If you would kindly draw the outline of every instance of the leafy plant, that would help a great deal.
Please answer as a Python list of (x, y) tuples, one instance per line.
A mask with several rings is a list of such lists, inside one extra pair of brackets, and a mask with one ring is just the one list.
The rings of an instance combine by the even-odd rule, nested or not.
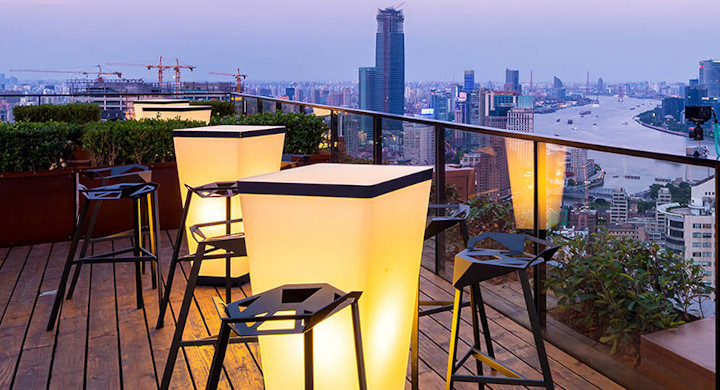
[(32, 123), (21, 122), (12, 124), (0, 123), (0, 172), (13, 172), (43, 170), (59, 168), (70, 158), (81, 134), (82, 130), (79, 125), (53, 122), (41, 123)]
[(467, 204), (470, 206), (470, 214), (468, 218), (468, 226), (471, 236), (477, 235), (483, 232), (512, 232), (514, 229), (514, 219), (512, 205), (510, 202), (504, 202), (484, 196), (478, 196), (468, 200)]
[(16, 122), (64, 122), (77, 124), (81, 124), (93, 122), (99, 122), (101, 118), (101, 108), (97, 104), (79, 103), (72, 103), (63, 105), (47, 104), (32, 106), (17, 106), (13, 108), (13, 115)]
[(190, 102), (191, 105), (212, 105), (211, 113), (211, 117), (218, 118), (232, 116), (236, 115), (236, 108), (233, 102), (216, 100), (209, 100), (205, 101), (198, 101)]
[(278, 112), (270, 113), (266, 112), (245, 117), (239, 116), (220, 118), (211, 118), (211, 125), (278, 125), (285, 126), (286, 130), (284, 146), (284, 153), (291, 154), (314, 154), (318, 153), (320, 144), (326, 141), (326, 137), (328, 132), (328, 127), (322, 118), (311, 114), (309, 115), (298, 113), (284, 113)]
[(564, 244), (556, 256), (558, 264), (545, 284), (559, 298), (558, 307), (572, 319), (570, 324), (595, 336), (600, 342), (610, 344), (612, 354), (622, 347), (635, 353), (640, 335), (674, 327), (691, 319), (688, 310), (693, 301), (699, 301), (711, 291), (703, 282), (702, 268), (679, 254), (662, 249), (655, 243), (649, 244), (627, 237), (615, 237), (602, 230), (587, 237), (579, 236), (570, 240), (558, 238)]
[(83, 147), (89, 152), (92, 165), (114, 165), (132, 163), (151, 163), (171, 161), (175, 159), (172, 130), (175, 129), (204, 126), (204, 122), (169, 120), (144, 119), (139, 121), (133, 120), (106, 122), (89, 124), (82, 139)]

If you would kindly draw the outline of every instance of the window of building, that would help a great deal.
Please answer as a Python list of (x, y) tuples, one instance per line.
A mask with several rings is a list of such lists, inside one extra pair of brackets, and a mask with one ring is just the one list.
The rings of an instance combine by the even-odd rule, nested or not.
[(684, 225), (683, 222), (677, 221), (671, 221), (673, 220), (669, 221), (669, 225), (672, 227), (679, 228), (683, 228)]
[(711, 252), (703, 252), (702, 255), (704, 257), (711, 257), (713, 256)]
[(704, 238), (710, 238), (712, 237), (712, 233), (703, 233), (702, 236)]
[(693, 232), (695, 233), (692, 233), (692, 237), (695, 238), (700, 238), (702, 236), (701, 233), (697, 232)]
[(703, 228), (707, 228), (709, 229), (713, 226), (710, 224), (703, 224), (702, 226)]
[(693, 242), (692, 245), (693, 247), (697, 248), (701, 247), (701, 243), (697, 242)]
[(700, 257), (702, 256), (702, 252), (692, 252), (692, 256), (695, 257)]
[(694, 228), (701, 228), (702, 224), (698, 223), (693, 223), (692, 226)]
[(669, 230), (669, 235), (673, 237), (683, 238), (683, 232), (681, 231), (673, 230)]
[(708, 248), (712, 247), (711, 243), (709, 242), (704, 242), (703, 244), (702, 242), (702, 247)]

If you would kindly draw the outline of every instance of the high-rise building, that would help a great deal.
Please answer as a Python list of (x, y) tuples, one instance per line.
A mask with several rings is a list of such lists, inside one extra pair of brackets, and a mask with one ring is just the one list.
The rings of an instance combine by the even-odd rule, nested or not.
[(605, 86), (604, 81), (602, 77), (599, 77), (597, 83), (597, 92), (600, 93), (605, 93)]
[(506, 68), (506, 74), (505, 83), (504, 87), (505, 91), (517, 92), (519, 94), (521, 91), (519, 80), (519, 70), (512, 70)]
[(669, 115), (673, 117), (677, 121), (681, 121), (684, 119), (682, 114), (685, 106), (685, 102), (683, 98), (671, 97), (667, 97), (662, 100), (662, 113), (663, 117)]
[(430, 165), (434, 163), (434, 130), (432, 126), (415, 124), (416, 123), (404, 123), (403, 138), (403, 151), (404, 157), (410, 161), (412, 165)]
[(378, 9), (377, 18), (375, 77), (376, 88), (375, 88), (377, 107), (379, 111), (400, 115), (404, 115), (404, 98), (405, 78), (404, 55), (404, 34), (403, 29), (404, 17), (402, 11), (394, 8)]
[(720, 60), (710, 60), (704, 60), (699, 62), (699, 77), (698, 81), (700, 85), (705, 85), (707, 89), (707, 97), (720, 97)]
[(295, 87), (289, 87), (285, 88), (285, 95), (289, 97), (287, 98), (290, 100), (295, 100)]
[(617, 187), (613, 190), (612, 199), (610, 214), (610, 223), (623, 223), (628, 221), (628, 196), (624, 189), (625, 188)]
[[(375, 102), (375, 98), (376, 94), (375, 89), (376, 69), (373, 67), (359, 67), (359, 95), (358, 106), (360, 109), (373, 111), (377, 109)], [(372, 134), (373, 119), (365, 114), (361, 118), (359, 130)]]
[(531, 133), (534, 132), (534, 112), (532, 108), (511, 108), (507, 114), (507, 129), (512, 130)]
[(464, 73), (464, 86), (463, 90), (468, 93), (472, 92), (475, 88), (475, 74), (474, 70), (465, 70)]

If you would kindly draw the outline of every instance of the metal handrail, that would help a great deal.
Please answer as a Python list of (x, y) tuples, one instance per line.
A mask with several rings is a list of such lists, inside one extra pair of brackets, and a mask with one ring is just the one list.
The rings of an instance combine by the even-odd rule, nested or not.
[(703, 159), (654, 151), (634, 149), (626, 147), (607, 144), (593, 143), (565, 139), (557, 137), (489, 127), (436, 120), (358, 109), (295, 101), (264, 96), (252, 95), (243, 93), (231, 92), (231, 95), (286, 104), (330, 110), (336, 112), (362, 115), (391, 120), (397, 120), (431, 126), (439, 126), (448, 129), (466, 131), (481, 134), (560, 145), (643, 158), (648, 158), (665, 161), (705, 167), (720, 168), (720, 161), (708, 159)]

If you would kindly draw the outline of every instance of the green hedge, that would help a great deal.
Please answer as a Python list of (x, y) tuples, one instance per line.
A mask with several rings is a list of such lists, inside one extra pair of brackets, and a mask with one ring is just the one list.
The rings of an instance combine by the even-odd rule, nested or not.
[(326, 136), (328, 132), (328, 127), (322, 118), (311, 114), (309, 115), (298, 113), (284, 113), (277, 112), (273, 113), (262, 113), (244, 117), (240, 116), (221, 118), (212, 117), (211, 122), (212, 125), (281, 125), (286, 127), (286, 131), (284, 147), (284, 153), (293, 154), (314, 154), (318, 153), (320, 144), (326, 141)]
[(95, 104), (77, 103), (63, 105), (47, 104), (32, 106), (17, 106), (13, 108), (13, 115), (16, 122), (63, 122), (79, 124), (94, 122), (99, 122), (101, 118), (101, 107)]
[(82, 140), (83, 148), (90, 154), (91, 164), (96, 165), (117, 165), (133, 163), (150, 164), (160, 162), (173, 161), (175, 157), (172, 134), (172, 130), (175, 129), (204, 126), (205, 122), (169, 120), (145, 119), (138, 121), (134, 120), (118, 121), (88, 124)]
[(21, 123), (0, 123), (0, 172), (14, 172), (44, 170), (62, 167), (67, 160), (71, 157), (74, 149), (82, 133), (81, 125), (54, 122), (40, 123)]
[(189, 103), (192, 105), (212, 105), (211, 114), (212, 117), (223, 117), (234, 116), (236, 113), (236, 108), (234, 103), (228, 101), (211, 100), (207, 101), (196, 101)]

